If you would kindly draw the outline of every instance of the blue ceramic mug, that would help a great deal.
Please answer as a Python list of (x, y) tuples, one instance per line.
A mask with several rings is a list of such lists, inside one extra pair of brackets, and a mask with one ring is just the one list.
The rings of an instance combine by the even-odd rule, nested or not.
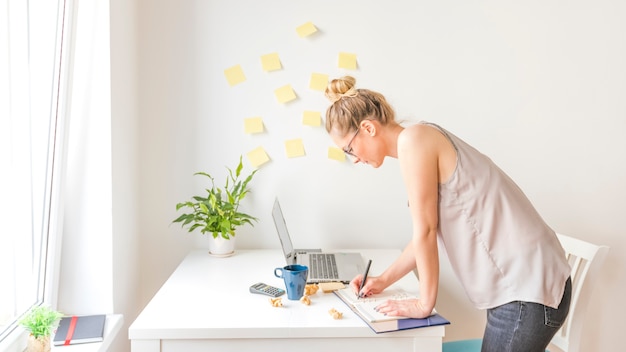
[(308, 267), (303, 265), (293, 264), (295, 265), (288, 265), (284, 267), (274, 269), (274, 275), (279, 278), (283, 278), (285, 284), (287, 295), (289, 300), (299, 300), (303, 295), (307, 280), (308, 274)]

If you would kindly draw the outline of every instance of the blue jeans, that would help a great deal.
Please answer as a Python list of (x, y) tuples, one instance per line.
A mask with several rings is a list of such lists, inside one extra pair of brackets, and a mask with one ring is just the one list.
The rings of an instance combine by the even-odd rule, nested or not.
[(564, 294), (557, 310), (537, 303), (518, 301), (512, 302), (487, 310), (487, 324), (483, 340), (481, 352), (544, 352), (550, 341), (564, 322), (568, 314), (571, 296), (571, 279), (567, 279)]

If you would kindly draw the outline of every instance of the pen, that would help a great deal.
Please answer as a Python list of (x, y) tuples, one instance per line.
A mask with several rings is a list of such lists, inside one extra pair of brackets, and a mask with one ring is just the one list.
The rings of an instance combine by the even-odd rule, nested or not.
[(372, 261), (371, 259), (370, 259), (367, 264), (363, 278), (360, 285), (358, 296), (358, 298), (361, 298), (363, 296), (361, 292), (364, 285), (366, 281), (368, 274)]

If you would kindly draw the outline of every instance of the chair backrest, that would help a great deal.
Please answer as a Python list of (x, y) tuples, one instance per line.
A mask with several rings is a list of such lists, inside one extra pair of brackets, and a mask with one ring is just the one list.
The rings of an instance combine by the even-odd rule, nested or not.
[(564, 324), (551, 341), (551, 343), (566, 352), (579, 352), (581, 339), (583, 335), (583, 325), (585, 321), (585, 316), (590, 303), (591, 295), (603, 264), (609, 249), (607, 246), (600, 246), (577, 239), (561, 234), (557, 234), (559, 240), (565, 251), (569, 263), (572, 269), (571, 273), (572, 285), (572, 296), (568, 318)]

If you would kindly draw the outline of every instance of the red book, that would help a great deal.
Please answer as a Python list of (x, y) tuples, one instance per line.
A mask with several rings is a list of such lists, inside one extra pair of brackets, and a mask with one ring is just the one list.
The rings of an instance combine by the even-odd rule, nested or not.
[(103, 341), (104, 326), (106, 321), (106, 315), (89, 315), (87, 316), (71, 316), (62, 318), (56, 331), (53, 343), (56, 346), (95, 342), (99, 342)]

